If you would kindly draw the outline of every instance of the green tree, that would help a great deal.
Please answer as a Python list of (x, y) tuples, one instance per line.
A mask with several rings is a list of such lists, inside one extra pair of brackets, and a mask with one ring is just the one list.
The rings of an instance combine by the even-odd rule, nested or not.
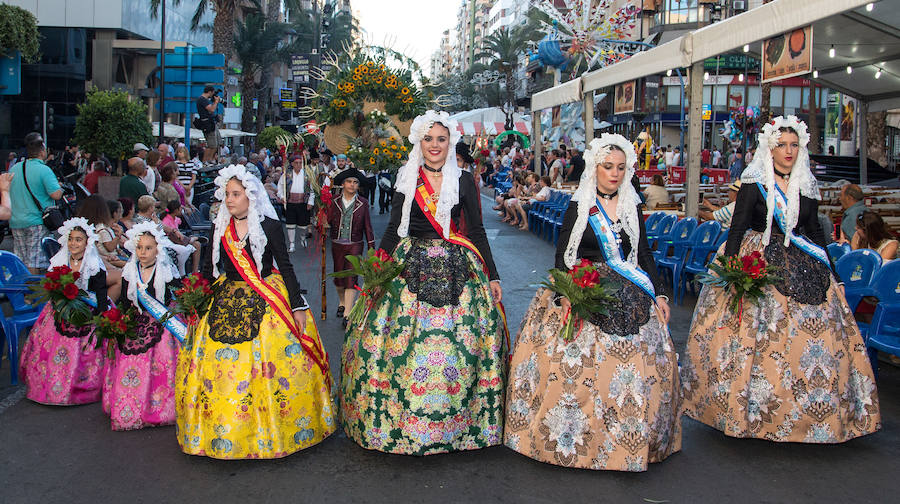
[(257, 81), (263, 69), (275, 63), (280, 57), (279, 49), (282, 42), (290, 31), (289, 24), (269, 22), (261, 12), (254, 11), (245, 16), (244, 20), (237, 24), (234, 42), (235, 53), (243, 68), (241, 78), (241, 92), (244, 97), (241, 127), (242, 131), (252, 131), (254, 124), (253, 97), (257, 96), (258, 85)]
[(100, 91), (95, 88), (88, 92), (85, 103), (77, 105), (78, 114), (74, 131), (74, 141), (87, 151), (93, 153), (102, 153), (112, 159), (121, 159), (130, 154), (135, 143), (153, 144), (152, 128), (147, 116), (147, 108), (143, 103), (130, 100), (128, 93), (121, 91)]
[(332, 10), (325, 12), (321, 9), (303, 9), (299, 0), (290, 0), (285, 2), (291, 10), (291, 23), (294, 33), (291, 43), (286, 48), (285, 55), (300, 53), (311, 53), (318, 41), (316, 34), (321, 30), (323, 37), (321, 42), (323, 51), (329, 49), (339, 53), (345, 45), (354, 46), (356, 38), (360, 32), (358, 21), (351, 13), (341, 10)]
[(533, 41), (539, 33), (526, 27), (517, 27), (510, 30), (505, 27), (496, 31), (483, 40), (483, 51), (475, 55), (475, 59), (488, 61), (489, 66), (501, 72), (505, 77), (506, 81), (505, 102), (511, 104), (516, 104), (515, 92), (518, 82), (516, 72), (520, 57), (524, 52), (529, 42)]
[(258, 147), (264, 147), (271, 150), (276, 151), (278, 150), (278, 142), (286, 143), (290, 141), (292, 135), (282, 128), (278, 126), (270, 126), (263, 129), (258, 135), (256, 139), (256, 143)]
[[(197, 29), (206, 11), (212, 9), (215, 13), (213, 24), (213, 53), (223, 53), (228, 61), (234, 52), (235, 22), (235, 13), (242, 2), (238, 0), (197, 0), (197, 5), (192, 19), (191, 30)], [(160, 0), (150, 0), (150, 8), (152, 16), (156, 19), (160, 4)], [(179, 5), (182, 0), (171, 0), (174, 5)]]
[(0, 4), (0, 56), (6, 56), (13, 51), (19, 51), (24, 61), (31, 63), (37, 62), (40, 56), (39, 50), (40, 42), (40, 37), (35, 16), (30, 12), (22, 8), (5, 4)]

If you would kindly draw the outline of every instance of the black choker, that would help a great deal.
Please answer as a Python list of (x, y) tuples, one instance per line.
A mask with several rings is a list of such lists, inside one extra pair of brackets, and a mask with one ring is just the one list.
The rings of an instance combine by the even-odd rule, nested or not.
[(441, 173), (443, 167), (442, 167), (438, 169), (434, 169), (430, 167), (425, 164), (423, 164), (424, 169), (430, 172), (435, 173)]
[(788, 182), (791, 175), (790, 173), (783, 173), (778, 170), (779, 169), (774, 169), (774, 173)]
[(237, 221), (243, 221), (247, 219), (249, 215), (243, 217), (239, 217), (233, 216), (233, 219)]
[(613, 198), (617, 196), (618, 190), (614, 191), (613, 193), (609, 194), (604, 193), (597, 189), (596, 192), (597, 196), (598, 196), (603, 199), (607, 200), (611, 200)]
[(143, 266), (142, 264), (141, 268), (145, 269), (149, 269), (154, 267), (156, 264), (156, 262), (155, 262), (148, 266)]

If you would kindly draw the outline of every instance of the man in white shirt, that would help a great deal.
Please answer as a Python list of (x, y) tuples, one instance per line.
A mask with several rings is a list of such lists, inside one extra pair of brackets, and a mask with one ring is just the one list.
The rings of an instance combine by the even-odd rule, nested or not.
[(557, 184), (557, 186), (561, 185), (564, 180), (564, 163), (560, 158), (561, 152), (557, 149), (553, 149), (550, 154), (549, 158), (550, 162), (550, 170), (551, 184)]
[(720, 168), (720, 163), (722, 155), (718, 147), (715, 147), (713, 152), (712, 155), (712, 167), (715, 168)]
[(310, 214), (315, 200), (315, 194), (308, 188), (303, 157), (294, 154), (291, 158), (291, 169), (286, 171), (279, 181), (277, 186), (278, 196), (284, 201), (287, 232), (289, 244), (288, 252), (294, 252), (297, 227), (301, 230), (300, 243), (302, 247), (307, 247), (307, 234), (311, 216)]
[(665, 154), (665, 164), (667, 167), (673, 165), (674, 157), (674, 152), (670, 144), (666, 147)]

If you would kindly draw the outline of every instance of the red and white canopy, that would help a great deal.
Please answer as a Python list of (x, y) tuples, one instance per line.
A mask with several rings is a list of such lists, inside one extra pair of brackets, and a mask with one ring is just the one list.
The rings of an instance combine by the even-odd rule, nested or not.
[[(463, 135), (471, 136), (488, 135), (497, 135), (506, 130), (504, 122), (460, 122), (457, 127), (459, 132)], [(515, 130), (526, 135), (530, 135), (530, 125), (524, 121), (515, 121), (514, 126)]]

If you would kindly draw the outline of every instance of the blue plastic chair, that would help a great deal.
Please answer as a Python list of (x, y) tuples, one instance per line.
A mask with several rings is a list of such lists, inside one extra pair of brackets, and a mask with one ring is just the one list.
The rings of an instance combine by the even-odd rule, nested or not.
[(659, 239), (663, 236), (667, 236), (678, 219), (676, 215), (666, 215), (660, 219), (653, 234), (648, 233), (648, 244), (650, 249), (653, 250), (657, 247)]
[(673, 250), (677, 245), (687, 245), (690, 241), (691, 234), (696, 228), (698, 224), (696, 219), (692, 217), (687, 217), (680, 220), (673, 225), (666, 236), (660, 236), (657, 242), (657, 249), (652, 252), (654, 258), (658, 264), (660, 260), (670, 255), (669, 252)]
[(860, 330), (866, 343), (872, 367), (877, 379), (878, 369), (877, 351), (881, 351), (893, 355), (900, 356), (900, 260), (895, 260), (887, 263), (879, 269), (872, 281), (872, 288), (873, 294), (879, 301), (870, 324), (859, 323)]
[(528, 216), (529, 220), (529, 229), (539, 235), (543, 234), (543, 226), (546, 222), (550, 212), (555, 209), (562, 208), (567, 208), (570, 196), (555, 190), (548, 201), (544, 202), (536, 202), (530, 211)]
[(721, 232), (714, 245), (713, 249), (716, 250), (724, 243), (727, 241), (729, 234), (729, 228), (724, 228)]
[(645, 222), (645, 227), (648, 240), (651, 238), (658, 238), (660, 231), (660, 227), (662, 219), (667, 215), (663, 212), (654, 212), (649, 216)]
[(564, 214), (565, 214), (565, 209), (555, 208), (550, 210), (548, 215), (544, 222), (543, 231), (544, 239), (548, 241), (553, 241), (554, 234), (558, 234), (558, 227), (561, 227)]
[(873, 278), (878, 271), (882, 264), (882, 257), (872, 249), (859, 249), (843, 255), (834, 265), (839, 278), (844, 282), (845, 296), (851, 311), (855, 310), (861, 299), (865, 296), (875, 295), (870, 287)]
[[(29, 274), (26, 265), (15, 255), (6, 251), (0, 251), (0, 294), (5, 294), (13, 310), (13, 314), (7, 318), (0, 309), (0, 321), (6, 341), (10, 363), (10, 375), (12, 384), (17, 384), (18, 346), (18, 339), (21, 331), (30, 328), (36, 321), (43, 305), (34, 306), (26, 301), (25, 296), (31, 292), (26, 283), (38, 281), (43, 277)], [(2, 340), (0, 340), (0, 353), (2, 350)]]
[(59, 242), (55, 239), (51, 237), (44, 237), (41, 241), (41, 248), (45, 256), (48, 261), (60, 250), (61, 246)]
[(688, 279), (688, 275), (694, 276), (698, 273), (706, 271), (710, 253), (716, 250), (716, 243), (720, 234), (721, 226), (717, 221), (706, 221), (696, 228), (691, 237), (691, 241), (681, 266), (673, 271), (673, 292), (675, 296), (675, 302), (679, 304), (683, 303), (683, 296)]
[[(17, 384), (19, 345), (19, 337), (23, 330), (28, 330), (34, 325), (43, 307), (43, 303), (25, 311), (16, 311), (7, 318), (0, 309), (0, 326), (4, 332), (0, 338), (0, 352), (1, 354), (5, 337), (10, 365), (10, 380), (13, 385)], [(26, 294), (31, 291), (25, 286), (0, 286), (0, 292), (8, 296)]]
[(832, 261), (835, 262), (841, 258), (847, 251), (842, 245), (836, 242), (832, 242), (826, 246), (829, 257), (830, 256)]
[[(0, 286), (9, 284), (18, 285), (23, 285), (32, 282), (40, 281), (43, 277), (38, 275), (31, 275), (27, 268), (20, 258), (11, 252), (0, 250)], [(30, 306), (25, 303), (23, 294), (11, 293), (6, 294), (14, 308), (25, 305)]]

